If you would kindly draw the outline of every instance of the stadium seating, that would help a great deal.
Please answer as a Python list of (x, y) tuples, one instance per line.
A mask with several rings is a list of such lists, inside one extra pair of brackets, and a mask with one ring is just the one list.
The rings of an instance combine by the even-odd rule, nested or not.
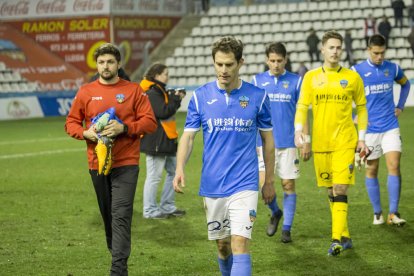
[[(265, 44), (272, 41), (280, 41), (286, 44), (289, 52), (293, 71), (297, 70), (300, 62), (304, 62), (309, 69), (321, 65), (317, 63), (311, 64), (307, 51), (306, 38), (311, 27), (317, 31), (317, 35), (321, 38), (325, 31), (333, 29), (337, 30), (344, 34), (345, 30), (350, 30), (353, 38), (354, 57), (359, 61), (366, 58), (364, 34), (363, 29), (364, 19), (370, 13), (379, 19), (384, 14), (391, 17), (393, 13), (388, 0), (346, 0), (344, 1), (330, 1), (310, 2), (267, 4), (244, 6), (211, 7), (208, 13), (200, 20), (200, 25), (194, 28), (190, 36), (185, 39), (183, 45), (177, 48), (173, 56), (167, 59), (166, 63), (171, 70), (169, 84), (174, 86), (187, 85), (196, 86), (202, 84), (201, 80), (209, 80), (214, 79), (214, 71), (212, 67), (211, 51), (210, 46), (215, 39), (225, 35), (233, 35), (242, 40), (245, 45), (244, 53), (246, 64), (240, 71), (243, 79), (251, 80), (252, 76), (264, 69), (264, 52)], [(405, 71), (409, 78), (414, 78), (412, 59), (406, 59), (413, 56), (406, 38), (409, 32), (408, 26), (401, 29), (392, 29), (387, 58), (399, 63)], [(342, 62), (346, 66), (350, 65), (346, 62)], [(206, 66), (211, 67), (205, 71)]]
[(38, 87), (36, 83), (29, 82), (22, 77), (18, 72), (13, 71), (6, 66), (4, 62), (0, 62), (0, 93), (15, 93), (15, 92), (19, 93), (34, 92), (38, 90)]

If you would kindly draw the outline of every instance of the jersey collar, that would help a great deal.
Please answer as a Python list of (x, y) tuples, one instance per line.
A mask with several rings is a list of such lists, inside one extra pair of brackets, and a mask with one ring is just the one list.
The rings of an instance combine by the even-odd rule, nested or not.
[[(230, 93), (231, 94), (233, 94), (237, 92), (241, 89), (242, 86), (244, 81), (243, 80), (239, 78), (240, 82), (240, 84), (238, 88), (233, 89)], [(218, 83), (218, 80), (216, 80), (216, 87), (219, 92), (223, 94), (227, 93), (225, 89), (221, 89)]]
[(369, 66), (374, 67), (379, 67), (383, 65), (384, 64), (384, 60), (381, 64), (377, 65), (373, 63), (372, 63), (370, 59), (367, 59), (367, 62)]

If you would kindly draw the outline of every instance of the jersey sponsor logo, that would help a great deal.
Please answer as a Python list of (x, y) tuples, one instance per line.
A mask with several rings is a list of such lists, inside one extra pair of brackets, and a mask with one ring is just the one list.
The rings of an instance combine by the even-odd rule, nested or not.
[(256, 220), (257, 215), (256, 210), (252, 209), (253, 210), (249, 210), (249, 213), (250, 221), (253, 222)]
[(268, 94), (270, 102), (290, 102), (292, 98), (292, 95), (288, 94), (280, 93), (270, 93)]
[(393, 87), (392, 84), (388, 83), (377, 83), (379, 84), (374, 84), (365, 86), (365, 95), (367, 96), (371, 94), (379, 94), (388, 92), (392, 92)]
[(315, 105), (317, 105), (320, 103), (329, 103), (333, 102), (342, 104), (347, 102), (348, 100), (348, 96), (343, 94), (316, 94), (315, 97)]
[(125, 97), (124, 94), (117, 94), (116, 97), (117, 102), (119, 103), (123, 103), (125, 101)]
[(211, 118), (207, 120), (207, 127), (208, 127), (207, 131), (208, 133), (212, 133), (214, 131), (229, 131), (244, 132), (248, 132), (253, 131), (252, 124), (253, 126), (253, 120), (249, 119), (238, 118), (232, 117), (228, 117), (230, 118)]
[(240, 96), (239, 99), (239, 103), (242, 108), (246, 108), (248, 106), (250, 99), (246, 96)]
[(211, 101), (207, 101), (207, 104), (211, 105), (212, 104), (216, 102), (217, 101), (219, 100), (215, 99), (212, 99)]
[(96, 96), (95, 98), (95, 96), (91, 98), (92, 101), (99, 100), (103, 100), (103, 97), (101, 96)]
[(290, 82), (288, 81), (282, 81), (282, 85), (286, 90), (289, 86)]
[(266, 82), (264, 83), (260, 84), (264, 87), (270, 84), (270, 82)]
[(369, 77), (372, 73), (373, 72), (369, 72), (364, 74), (365, 77)]
[(348, 84), (348, 81), (346, 80), (340, 80), (340, 84), (342, 88), (346, 88)]

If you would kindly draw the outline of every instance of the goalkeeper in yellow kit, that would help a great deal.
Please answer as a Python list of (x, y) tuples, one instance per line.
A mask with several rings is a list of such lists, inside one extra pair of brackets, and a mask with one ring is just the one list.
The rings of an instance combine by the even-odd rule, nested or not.
[[(337, 31), (328, 31), (323, 35), (321, 52), (324, 58), (323, 66), (310, 71), (305, 74), (295, 116), (295, 144), (299, 148), (304, 144), (304, 135), (301, 130), (305, 124), (309, 105), (312, 105), (313, 120), (312, 135), (312, 149), (314, 153), (314, 164), (318, 187), (327, 187), (332, 217), (332, 243), (328, 251), (329, 255), (336, 256), (346, 249), (352, 248), (352, 241), (348, 230), (347, 215), (348, 211), (347, 194), (348, 186), (354, 184), (354, 165), (355, 151), (369, 151), (365, 143), (365, 135), (368, 119), (363, 81), (357, 73), (352, 70), (341, 67), (339, 63), (342, 51), (343, 38)], [(358, 135), (352, 118), (352, 102), (355, 102), (358, 118)]]

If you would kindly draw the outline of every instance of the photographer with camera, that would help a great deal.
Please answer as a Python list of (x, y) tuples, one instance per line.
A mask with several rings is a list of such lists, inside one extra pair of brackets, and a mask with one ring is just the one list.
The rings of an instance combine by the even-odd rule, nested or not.
[[(176, 208), (175, 203), (175, 195), (172, 183), (175, 175), (177, 144), (178, 133), (176, 129), (175, 113), (177, 112), (186, 93), (184, 89), (173, 89), (167, 90), (166, 85), (168, 81), (168, 69), (166, 65), (159, 63), (154, 63), (148, 68), (140, 85), (147, 94), (156, 118), (158, 126), (156, 132), (144, 136), (141, 141), (141, 151), (146, 153), (146, 165), (147, 171), (143, 194), (143, 217), (149, 219), (165, 219), (171, 217), (180, 217), (185, 215), (185, 211)], [(159, 205), (157, 202), (157, 195), (158, 185), (161, 180), (164, 168), (167, 173)]]

